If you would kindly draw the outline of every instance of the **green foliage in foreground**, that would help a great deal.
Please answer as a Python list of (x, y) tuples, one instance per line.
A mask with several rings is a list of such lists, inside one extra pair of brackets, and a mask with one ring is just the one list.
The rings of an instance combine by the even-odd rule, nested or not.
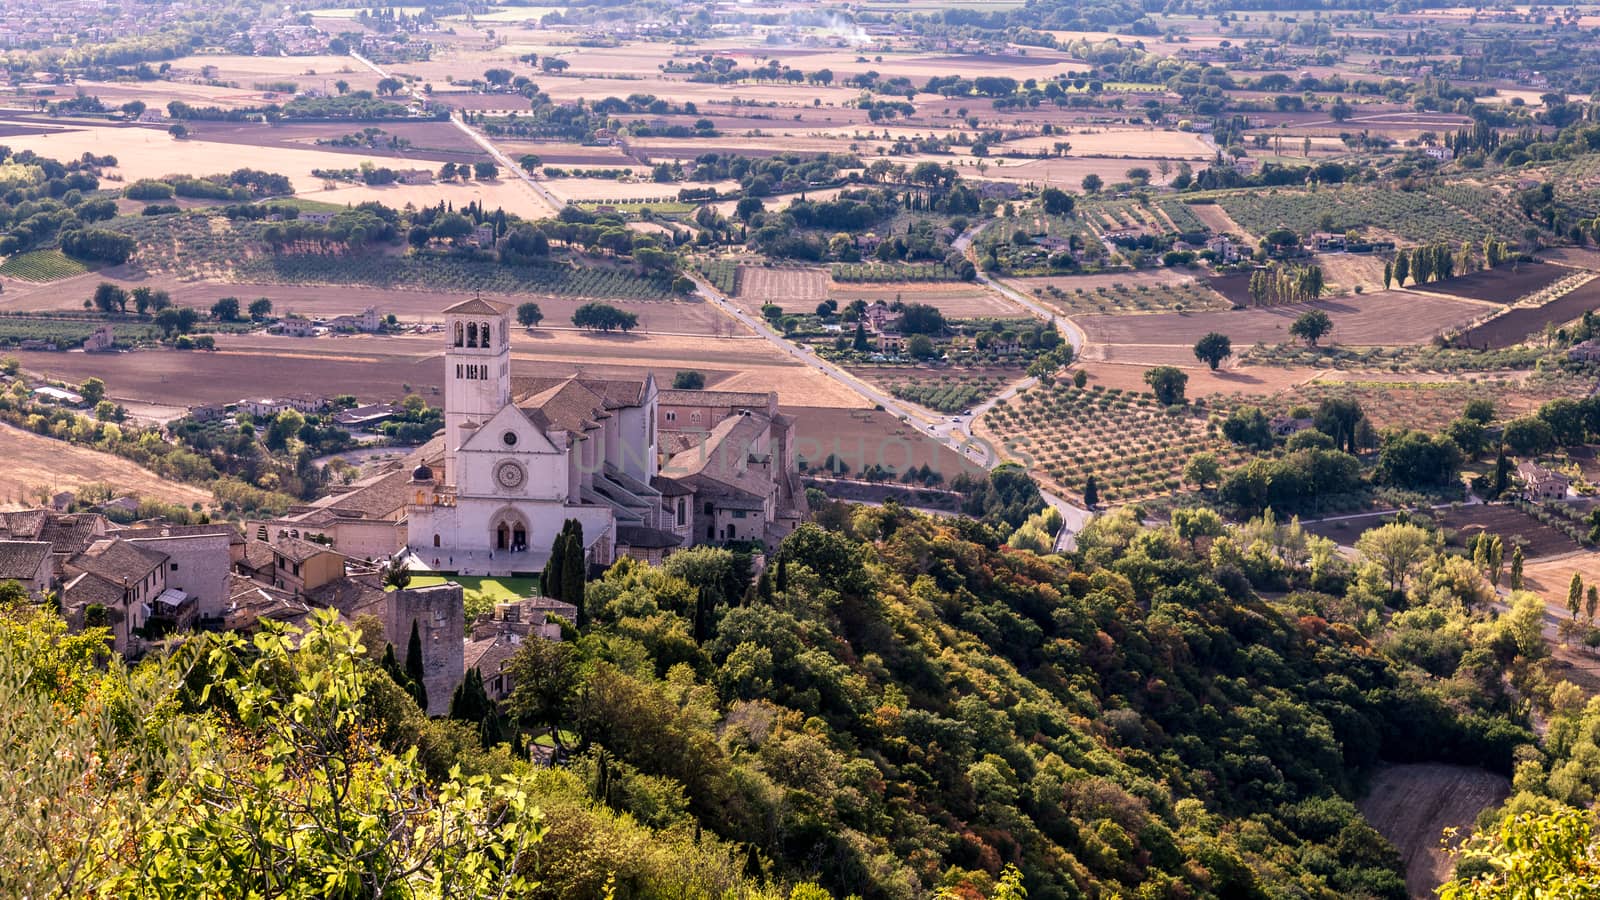
[[(1406, 897), (1397, 854), (1359, 815), (1350, 799), (1377, 760), (1445, 760), (1511, 771), (1514, 747), (1532, 742), (1498, 673), (1539, 656), (1542, 604), (1516, 594), (1511, 614), (1489, 618), (1485, 576), (1411, 524), (1366, 537), (1354, 568), (1298, 528), (1265, 518), (1233, 528), (1187, 515), (1176, 528), (1147, 529), (1127, 510), (1096, 519), (1068, 557), (1003, 548), (995, 530), (965, 519), (933, 519), (901, 509), (822, 505), (755, 581), (728, 550), (691, 550), (656, 568), (624, 559), (586, 590), (587, 627), (567, 642), (526, 641), (511, 664), (515, 687), (504, 712), (516, 746), (554, 746), (566, 763), (544, 771), (517, 758), (489, 724), (429, 719), (377, 663), (378, 643), (320, 619), (302, 639), (271, 630), (249, 642), (207, 635), (129, 670), (106, 658), (102, 635), (67, 636), (53, 613), (0, 614), (0, 712), (7, 724), (5, 770), (26, 773), (1, 800), (0, 895), (494, 896), (515, 877), (538, 885), (506, 890), (527, 897), (739, 897), (1003, 897), (1382, 898)], [(1382, 626), (1384, 608), (1406, 608), (1404, 628)]]

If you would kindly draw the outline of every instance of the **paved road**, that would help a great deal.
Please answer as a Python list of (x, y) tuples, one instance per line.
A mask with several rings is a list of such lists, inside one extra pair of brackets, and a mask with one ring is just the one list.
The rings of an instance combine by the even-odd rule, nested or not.
[[(458, 113), (452, 112), (449, 122), (492, 157), (502, 170), (514, 175), (535, 193), (550, 209), (551, 214), (557, 213), (565, 207), (566, 203), (514, 162), (485, 136), (467, 124)], [(391, 77), (382, 67), (353, 51), (349, 55), (382, 78)], [(427, 103), (429, 98), (413, 86), (407, 85), (404, 89), (407, 95), (421, 103)]]
[[(927, 412), (909, 405), (863, 381), (842, 368), (791, 342), (759, 316), (749, 313), (698, 274), (690, 272), (699, 294), (724, 312), (765, 338), (786, 354), (844, 385), (926, 435), (944, 444), (984, 468), (991, 469), (1000, 464), (1001, 458), (986, 441), (972, 436), (970, 429), (973, 421), (1000, 399), (1013, 395), (1023, 387), (1014, 384), (998, 397), (951, 421), (930, 416)], [(1093, 515), (1089, 510), (1079, 507), (1052, 493), (1041, 491), (1042, 498), (1062, 514), (1063, 526), (1057, 538), (1057, 549), (1069, 549), (1073, 544), (1073, 535), (1082, 529)], [(1023, 379), (1030, 384), (1035, 379)]]
[[(746, 312), (697, 273), (688, 272), (701, 296), (787, 354), (851, 389), (893, 415), (987, 469), (995, 468), (1003, 460), (987, 442), (972, 435), (971, 424), (995, 405), (1034, 384), (1036, 379), (1026, 378), (952, 422), (907, 405), (810, 351), (786, 339), (762, 318)], [(1069, 320), (1053, 313), (1013, 289), (995, 282), (980, 272), (977, 280), (1021, 306), (1040, 319), (1053, 323), (1079, 353), (1085, 340), (1082, 332)], [(486, 137), (452, 114), (451, 122), (500, 164), (527, 184), (556, 212), (566, 204), (510, 160)], [(1051, 493), (1040, 490), (1044, 500), (1062, 513), (1063, 526), (1057, 538), (1057, 549), (1070, 549), (1074, 536), (1093, 517), (1091, 512)], [(979, 224), (956, 239), (955, 248), (963, 252), (985, 225)], [(383, 78), (392, 77), (381, 67), (352, 50), (350, 56)], [(404, 91), (418, 102), (425, 102), (425, 96), (409, 84)]]

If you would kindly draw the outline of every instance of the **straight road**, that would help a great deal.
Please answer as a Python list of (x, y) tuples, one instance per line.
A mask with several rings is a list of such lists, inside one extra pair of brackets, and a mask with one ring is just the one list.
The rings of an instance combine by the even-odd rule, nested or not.
[[(492, 157), (501, 169), (515, 176), (531, 189), (549, 208), (553, 216), (567, 205), (544, 185), (535, 179), (514, 162), (485, 136), (467, 124), (458, 113), (453, 111), (448, 121)], [(383, 68), (352, 50), (350, 56), (382, 78), (391, 77)], [(427, 103), (428, 99), (415, 87), (407, 84), (403, 89), (408, 96), (420, 103)]]

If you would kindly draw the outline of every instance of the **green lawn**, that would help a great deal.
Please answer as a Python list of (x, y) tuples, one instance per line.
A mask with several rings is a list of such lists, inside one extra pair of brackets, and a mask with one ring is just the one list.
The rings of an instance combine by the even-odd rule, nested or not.
[(466, 617), (469, 624), (479, 615), (491, 611), (495, 603), (525, 598), (537, 593), (539, 579), (535, 577), (466, 577), (430, 575), (414, 575), (408, 586), (412, 588), (426, 587), (451, 582), (459, 584), (463, 587)]

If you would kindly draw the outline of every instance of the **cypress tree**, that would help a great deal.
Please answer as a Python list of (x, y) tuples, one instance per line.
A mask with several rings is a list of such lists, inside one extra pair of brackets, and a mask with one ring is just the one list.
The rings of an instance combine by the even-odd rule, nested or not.
[(852, 349), (859, 352), (863, 352), (869, 349), (869, 345), (867, 339), (864, 324), (858, 320), (856, 327), (853, 340)]
[(542, 577), (542, 586), (545, 596), (555, 599), (563, 599), (561, 592), (564, 585), (562, 568), (565, 561), (565, 547), (567, 539), (567, 533), (564, 527), (562, 532), (555, 537)]
[(1523, 577), (1524, 555), (1522, 546), (1519, 544), (1514, 546), (1511, 559), (1510, 576), (1510, 587), (1514, 590), (1521, 590), (1523, 586)]
[(784, 593), (787, 589), (787, 578), (786, 557), (779, 556), (777, 567), (777, 573), (774, 583), (774, 587), (778, 593)]
[(1581, 575), (1575, 571), (1569, 584), (1567, 604), (1570, 615), (1573, 619), (1578, 619), (1582, 606), (1584, 587)]
[(392, 643), (386, 643), (385, 649), (381, 664), (381, 668), (399, 685), (403, 687), (407, 685), (409, 680), (397, 660)]
[(527, 752), (523, 741), (521, 729), (514, 729), (511, 744), (511, 752), (514, 758), (526, 760), (527, 756)]
[(577, 608), (577, 625), (581, 628), (587, 626), (587, 618), (584, 601), (586, 565), (581, 523), (574, 519), (569, 521), (571, 530), (568, 534), (565, 546), (565, 558), (561, 568), (562, 586), (562, 599), (566, 602), (574, 604)]
[(417, 620), (414, 619), (408, 643), (407, 657), (405, 661), (405, 674), (411, 683), (412, 692), (420, 707), (427, 711), (428, 701), (424, 680), (424, 670), (422, 644)]
[(491, 709), (482, 720), (479, 730), (480, 743), (486, 749), (491, 749), (504, 741), (503, 730), (499, 715)]

